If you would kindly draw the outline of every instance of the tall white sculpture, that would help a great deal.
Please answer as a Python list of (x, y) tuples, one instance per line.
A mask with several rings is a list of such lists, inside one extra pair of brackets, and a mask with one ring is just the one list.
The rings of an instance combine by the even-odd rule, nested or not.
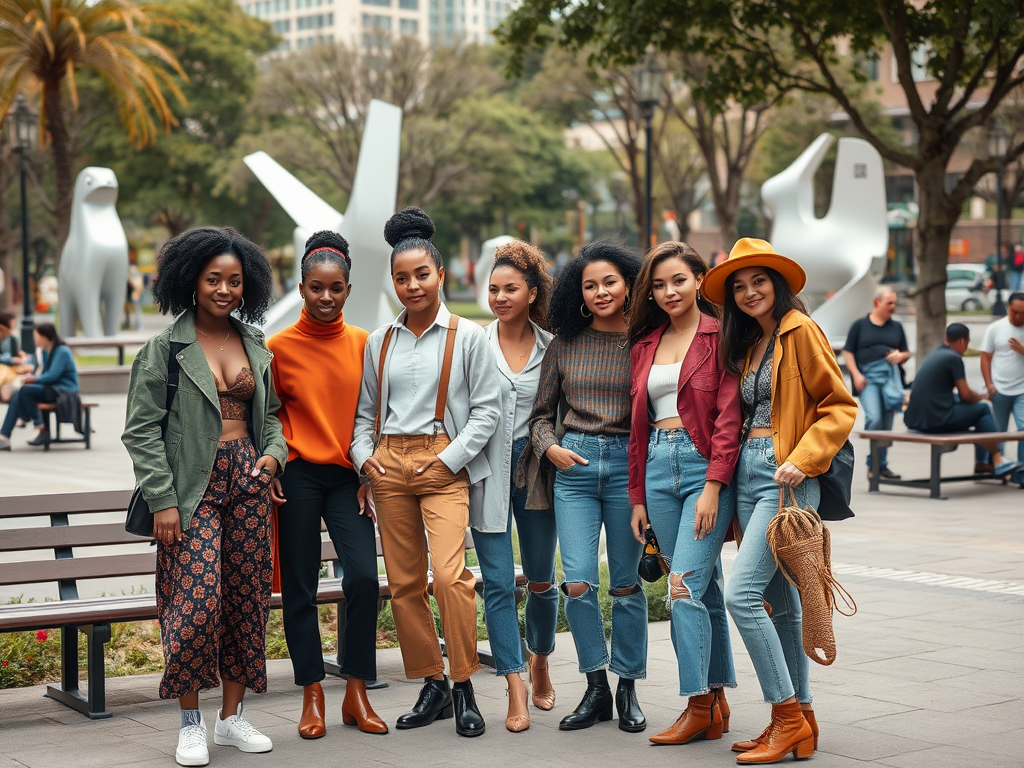
[[(345, 321), (370, 331), (393, 319), (395, 312), (389, 300), (395, 301), (389, 270), (390, 249), (383, 237), (384, 224), (395, 210), (397, 198), (402, 111), (399, 107), (374, 99), (369, 106), (354, 182), (346, 212), (343, 216), (263, 151), (244, 157), (245, 163), (297, 224), (294, 234), (296, 269), (303, 253), (305, 241), (313, 232), (326, 229), (336, 231), (348, 240), (353, 265), (352, 280), (355, 287), (345, 307)], [(297, 321), (303, 301), (296, 290), (278, 300), (267, 313), (263, 329), (268, 337)]]
[(516, 239), (506, 235), (502, 235), (482, 242), (481, 251), (474, 268), (474, 279), (477, 292), (477, 299), (479, 307), (486, 313), (491, 314), (488, 298), (489, 277), (497, 248)]
[(771, 242), (777, 251), (798, 261), (807, 273), (806, 295), (814, 309), (811, 315), (835, 344), (844, 339), (853, 321), (871, 310), (876, 281), (883, 276), (888, 247), (887, 207), (882, 157), (868, 142), (855, 138), (841, 138), (839, 142), (829, 212), (820, 219), (815, 216), (813, 178), (834, 139), (831, 134), (822, 134), (787, 169), (763, 183), (761, 193), (773, 219)]
[(103, 335), (114, 336), (117, 332), (126, 297), (129, 257), (127, 237), (116, 211), (118, 184), (115, 174), (110, 168), (88, 167), (79, 172), (74, 189), (69, 234), (62, 253), (58, 277), (58, 292), (62, 335), (73, 336), (80, 320), (84, 336), (92, 338)]

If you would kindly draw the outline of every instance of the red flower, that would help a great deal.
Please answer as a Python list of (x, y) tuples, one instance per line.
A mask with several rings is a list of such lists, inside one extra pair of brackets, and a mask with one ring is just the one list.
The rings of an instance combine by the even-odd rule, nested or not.
[(7, 667), (9, 664), (8, 660), (4, 659), (1, 664), (0, 662), (0, 667)]
[(41, 643), (46, 641), (48, 638), (48, 633), (46, 629), (42, 629), (37, 631), (37, 641)]

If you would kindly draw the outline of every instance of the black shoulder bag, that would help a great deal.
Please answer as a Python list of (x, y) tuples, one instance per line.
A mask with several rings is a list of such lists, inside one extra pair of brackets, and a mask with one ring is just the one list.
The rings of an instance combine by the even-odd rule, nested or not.
[[(153, 538), (153, 515), (143, 495), (141, 487), (136, 486), (128, 505), (125, 526), (125, 530), (132, 534), (147, 538)], [(169, 414), (178, 386), (180, 366), (176, 355), (188, 344), (180, 342), (171, 342), (167, 366), (165, 413), (161, 423), (161, 440), (165, 436), (169, 419)]]

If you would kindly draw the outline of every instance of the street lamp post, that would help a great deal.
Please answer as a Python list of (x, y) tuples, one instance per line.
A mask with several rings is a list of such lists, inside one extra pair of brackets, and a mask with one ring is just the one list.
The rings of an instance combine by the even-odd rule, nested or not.
[(1004, 317), (1007, 313), (1007, 309), (1003, 299), (1002, 287), (1008, 265), (1003, 261), (1002, 248), (1002, 213), (1004, 202), (1003, 186), (1005, 167), (1005, 157), (1008, 149), (1009, 137), (1000, 125), (996, 124), (993, 128), (990, 137), (990, 155), (996, 156), (998, 160), (996, 206), (996, 263), (998, 267), (998, 273), (995, 277), (996, 287), (996, 298), (991, 310), (992, 317)]
[(653, 47), (648, 47), (642, 65), (638, 66), (635, 72), (637, 100), (645, 126), (645, 225), (642, 249), (646, 250), (651, 247), (652, 225), (652, 184), (653, 176), (652, 172), (653, 116), (655, 107), (660, 104), (662, 80), (665, 71), (658, 64)]
[(29, 354), (35, 350), (33, 333), (34, 325), (32, 299), (29, 283), (29, 242), (26, 177), (27, 171), (27, 153), (32, 148), (38, 127), (38, 116), (29, 108), (23, 95), (18, 94), (15, 100), (15, 107), (7, 114), (8, 137), (19, 156), (20, 176), (22, 248), (22, 277), (23, 311), (21, 330), (21, 346)]

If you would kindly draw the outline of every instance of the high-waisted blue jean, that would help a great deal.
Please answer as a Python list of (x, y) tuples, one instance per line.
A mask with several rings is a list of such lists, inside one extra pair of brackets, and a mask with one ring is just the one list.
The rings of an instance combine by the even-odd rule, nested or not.
[[(527, 646), (531, 653), (545, 657), (554, 651), (558, 604), (558, 591), (555, 585), (555, 556), (557, 541), (555, 518), (552, 510), (526, 510), (526, 490), (517, 488), (509, 477), (511, 492), (507, 527), (504, 533), (485, 533), (473, 530), (474, 544), (482, 575), (485, 618), (497, 676), (525, 671), (520, 641), (520, 633), (515, 598), (515, 567), (511, 531), (514, 516), (518, 535), (523, 571), (528, 581), (528, 589), (525, 616)], [(528, 442), (527, 437), (513, 442), (511, 466), (515, 467)], [(534, 586), (546, 584), (548, 588), (535, 591)]]
[[(558, 536), (564, 571), (563, 589), (567, 596), (565, 611), (576, 646), (580, 671), (585, 673), (608, 667), (621, 678), (638, 679), (646, 677), (647, 639), (647, 601), (637, 574), (642, 545), (634, 538), (631, 528), (632, 509), (628, 495), (628, 435), (594, 435), (566, 432), (560, 444), (588, 460), (588, 465), (576, 465), (566, 471), (558, 471), (554, 486), (554, 501)], [(599, 586), (599, 547), (602, 524), (605, 531), (612, 600), (611, 652), (609, 656), (597, 593)], [(566, 584), (584, 583), (589, 587), (580, 597), (570, 597)]]
[(4, 436), (10, 438), (18, 419), (31, 420), (36, 428), (43, 426), (43, 420), (37, 404), (43, 402), (55, 402), (57, 397), (56, 391), (51, 385), (35, 384), (24, 384), (13, 397), (8, 407), (0, 432)]
[(664, 430), (655, 428), (650, 434), (645, 482), (647, 514), (663, 554), (669, 560), (672, 573), (680, 576), (690, 596), (671, 600), (671, 637), (677, 658), (680, 696), (695, 696), (708, 693), (710, 688), (735, 687), (735, 674), (722, 588), (720, 557), (723, 543), (734, 514), (733, 494), (729, 486), (722, 487), (719, 496), (717, 520), (713, 531), (700, 541), (694, 535), (697, 501), (703, 492), (709, 463), (697, 450), (685, 429)]
[[(794, 696), (802, 703), (810, 703), (809, 661), (802, 648), (802, 615), (799, 594), (780, 572), (766, 539), (767, 525), (778, 512), (781, 487), (772, 479), (777, 469), (772, 438), (748, 438), (742, 447), (734, 481), (737, 497), (737, 515), (743, 534), (732, 574), (726, 585), (725, 601), (751, 659), (766, 702), (778, 704)], [(821, 499), (818, 478), (807, 478), (794, 490), (798, 506), (817, 507)], [(773, 610), (770, 619), (763, 603), (767, 602)]]

